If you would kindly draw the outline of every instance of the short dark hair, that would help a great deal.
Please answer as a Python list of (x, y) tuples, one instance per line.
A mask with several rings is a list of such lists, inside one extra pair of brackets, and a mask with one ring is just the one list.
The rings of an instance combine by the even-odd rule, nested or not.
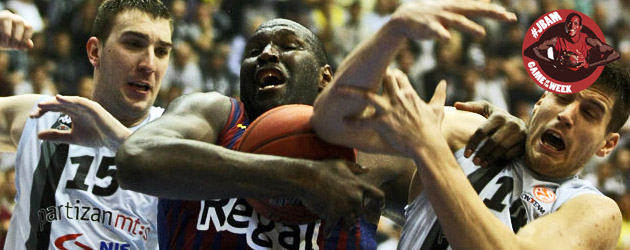
[(570, 22), (573, 17), (576, 16), (579, 18), (579, 23), (581, 27), (582, 23), (582, 18), (579, 14), (575, 13), (570, 13), (566, 18), (565, 24), (566, 22)]
[(597, 88), (614, 97), (614, 102), (611, 113), (611, 119), (606, 129), (607, 132), (618, 132), (627, 120), (630, 114), (630, 69), (629, 67), (618, 62), (614, 62), (604, 66), (604, 69), (599, 77), (591, 87)]
[(100, 40), (104, 42), (106, 41), (111, 32), (113, 23), (117, 15), (122, 12), (128, 10), (138, 10), (148, 14), (154, 18), (161, 18), (169, 20), (172, 33), (173, 27), (173, 23), (171, 15), (167, 7), (159, 0), (106, 0), (99, 6), (94, 22), (92, 34)]
[(256, 31), (261, 29), (275, 26), (279, 25), (283, 25), (294, 29), (301, 35), (305, 38), (312, 48), (315, 55), (318, 63), (320, 67), (328, 64), (328, 58), (323, 42), (309, 29), (300, 24), (290, 20), (286, 19), (273, 19), (265, 22), (258, 27)]

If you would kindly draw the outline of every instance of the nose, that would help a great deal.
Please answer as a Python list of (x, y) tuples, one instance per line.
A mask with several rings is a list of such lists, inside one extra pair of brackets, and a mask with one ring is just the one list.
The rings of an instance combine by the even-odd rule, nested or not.
[(565, 106), (564, 110), (563, 110), (559, 113), (557, 119), (564, 125), (568, 127), (566, 128), (571, 128), (574, 124), (575, 116), (578, 114), (579, 110), (579, 103), (576, 102), (569, 105)]
[(145, 52), (142, 54), (138, 64), (138, 70), (144, 73), (152, 73), (155, 71), (156, 65), (156, 58), (155, 53), (153, 48), (147, 48)]
[(265, 64), (266, 63), (278, 63), (279, 61), (278, 51), (273, 44), (272, 45), (271, 43), (266, 46), (260, 54), (257, 59), (257, 62), (261, 65)]

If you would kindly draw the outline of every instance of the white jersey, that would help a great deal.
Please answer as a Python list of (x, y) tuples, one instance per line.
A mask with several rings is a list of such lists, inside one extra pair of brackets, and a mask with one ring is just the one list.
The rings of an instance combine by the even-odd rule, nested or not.
[[(155, 197), (119, 188), (116, 178), (115, 151), (104, 147), (94, 148), (48, 142), (37, 139), (38, 132), (53, 127), (68, 130), (71, 126), (70, 117), (51, 111), (38, 119), (28, 119), (24, 128), (17, 151), (16, 170), (17, 203), (11, 219), (11, 224), (6, 240), (5, 249), (111, 249), (119, 250), (144, 249), (157, 249), (157, 198)], [(148, 117), (138, 126), (131, 128), (133, 130), (162, 115), (163, 109), (152, 107)], [(41, 101), (51, 97), (42, 97)]]
[[(560, 180), (551, 180), (547, 178), (542, 178), (527, 168), (521, 160), (514, 161), (504, 168), (479, 168), (472, 163), (472, 158), (464, 158), (464, 149), (455, 152), (455, 157), (482, 200), (492, 213), (507, 226), (516, 232), (524, 225), (544, 215), (555, 212), (570, 199), (583, 194), (597, 194), (602, 195), (591, 183), (580, 179), (576, 176)], [(421, 194), (409, 205), (405, 209), (405, 215), (406, 219), (398, 249), (451, 249), (441, 229), (434, 211), (426, 195)]]

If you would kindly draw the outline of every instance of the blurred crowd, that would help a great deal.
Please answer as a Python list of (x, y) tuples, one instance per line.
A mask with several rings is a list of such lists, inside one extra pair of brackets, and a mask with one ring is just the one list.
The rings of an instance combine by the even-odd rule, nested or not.
[[(280, 17), (297, 21), (314, 31), (324, 42), (331, 66), (335, 69), (346, 55), (360, 42), (373, 34), (385, 23), (402, 0), (162, 0), (170, 8), (174, 19), (173, 50), (169, 67), (164, 79), (156, 105), (163, 107), (179, 95), (197, 92), (215, 91), (238, 98), (240, 64), (246, 39), (262, 21), (272, 18)], [(487, 37), (479, 38), (453, 31), (449, 41), (408, 41), (398, 54), (393, 66), (406, 73), (417, 92), (425, 99), (430, 97), (440, 79), (447, 79), (448, 85), (447, 105), (452, 105), (455, 101), (486, 100), (527, 121), (532, 108), (542, 91), (528, 76), (523, 64), (521, 55), (522, 43), (529, 26), (542, 14), (559, 9), (574, 9), (591, 17), (602, 29), (607, 43), (618, 51), (624, 64), (630, 65), (630, 0), (539, 0), (529, 1), (507, 0), (494, 1), (517, 13), (519, 20), (515, 23), (501, 23), (490, 20), (479, 20), (486, 27)], [(10, 10), (26, 18), (33, 26), (35, 47), (28, 51), (0, 51), (0, 96), (34, 93), (51, 95), (58, 94), (91, 97), (92, 88), (92, 67), (87, 59), (85, 45), (91, 33), (92, 23), (101, 0), (0, 0), (0, 8)], [(623, 130), (621, 145), (609, 158), (594, 159), (581, 176), (599, 186), (601, 191), (618, 201), (630, 230), (630, 154), (628, 134), (629, 127), (627, 123)], [(628, 236), (620, 238), (630, 250), (630, 231), (626, 231)], [(395, 230), (385, 234), (395, 238)], [(0, 161), (8, 162), (7, 157), (1, 157)], [(4, 218), (0, 206), (0, 221)], [(0, 223), (0, 230), (4, 230), (4, 224)], [(0, 197), (0, 205), (6, 202)]]

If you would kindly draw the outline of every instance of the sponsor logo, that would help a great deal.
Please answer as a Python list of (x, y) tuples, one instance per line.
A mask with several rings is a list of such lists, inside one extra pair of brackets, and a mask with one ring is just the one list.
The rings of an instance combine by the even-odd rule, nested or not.
[(553, 93), (564, 94), (576, 93), (589, 87), (599, 76), (603, 70), (603, 66), (619, 58), (617, 51), (607, 44), (602, 32), (596, 23), (585, 14), (572, 10), (564, 9), (550, 12), (538, 18), (531, 26), (526, 34), (522, 48), (522, 54), (523, 62), (530, 77), (542, 88)]
[(536, 198), (540, 201), (547, 203), (551, 203), (555, 201), (556, 197), (555, 193), (551, 190), (545, 187), (541, 186), (538, 186), (534, 188), (533, 193)]
[(237, 123), (237, 128), (245, 130), (247, 126), (244, 125), (239, 123), (238, 125)]
[(60, 115), (59, 121), (64, 124), (70, 126), (72, 121), (70, 117), (66, 115), (62, 115), (61, 117)]
[(254, 249), (267, 249), (271, 248), (275, 249), (279, 248), (294, 249), (302, 248), (309, 249), (316, 249), (319, 232), (320, 222), (300, 225), (286, 225), (270, 220), (259, 214), (243, 199), (235, 199), (209, 200), (199, 202), (201, 206), (196, 228), (200, 231), (208, 231), (212, 225), (217, 232), (225, 231), (246, 236), (248, 246)]
[[(54, 242), (54, 244), (57, 249), (64, 250), (66, 250), (70, 249), (65, 247), (73, 244), (84, 250), (93, 250), (92, 248), (81, 242), (76, 239), (83, 235), (84, 234), (68, 234), (57, 238)], [(63, 244), (67, 242), (66, 246)]]
[(541, 205), (538, 201), (528, 194), (526, 193), (525, 193), (520, 196), (521, 200), (532, 205), (540, 214), (545, 214), (546, 212), (546, 211)]
[[(77, 248), (72, 246), (72, 245), (76, 246), (80, 249), (85, 250), (93, 250), (95, 249), (85, 244), (77, 239), (84, 234), (78, 234), (69, 234), (62, 236), (58, 237), (54, 242), (55, 247), (60, 250), (64, 250), (77, 249)], [(99, 250), (131, 250), (131, 245), (127, 243), (111, 242), (101, 241)]]
[(133, 236), (142, 237), (143, 240), (148, 241), (148, 235), (151, 231), (150, 225), (143, 223), (140, 219), (118, 213), (114, 211), (110, 211), (95, 207), (87, 206), (80, 203), (80, 200), (76, 200), (76, 203), (72, 204), (67, 201), (65, 205), (51, 206), (38, 210), (39, 226), (40, 231), (44, 230), (46, 224), (54, 221), (63, 219), (98, 223), (112, 227), (124, 231)]

